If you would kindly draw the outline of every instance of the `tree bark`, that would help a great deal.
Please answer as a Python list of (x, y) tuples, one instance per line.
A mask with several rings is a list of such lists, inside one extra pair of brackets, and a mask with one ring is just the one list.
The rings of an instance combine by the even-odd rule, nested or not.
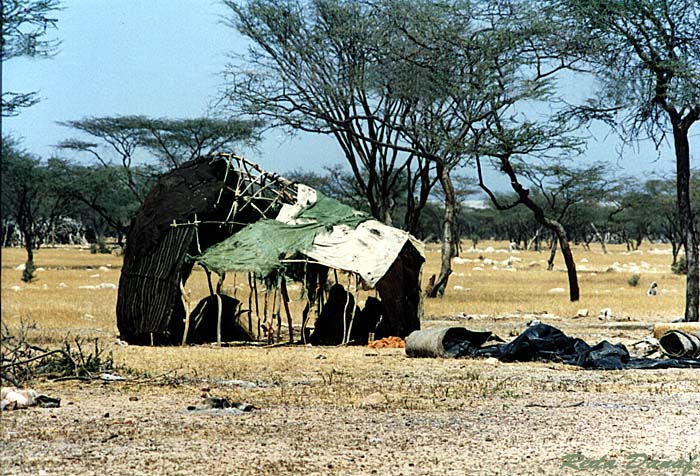
[(554, 267), (554, 262), (557, 250), (558, 240), (558, 238), (552, 239), (552, 243), (550, 251), (550, 256), (548, 260), (548, 271), (552, 271)]
[(699, 250), (692, 210), (690, 192), (690, 154), (687, 128), (682, 127), (680, 123), (674, 122), (673, 127), (674, 140), (677, 169), (677, 192), (679, 216), (684, 243), (687, 267), (686, 286), (685, 322), (698, 322), (700, 315), (699, 307), (700, 301), (700, 287)]
[(449, 277), (452, 272), (451, 265), (452, 258), (456, 256), (455, 235), (455, 216), (456, 198), (453, 184), (448, 169), (439, 164), (436, 169), (445, 195), (444, 205), (445, 207), (443, 223), (443, 231), (441, 251), (441, 271), (432, 289), (428, 289), (426, 293), (427, 297), (433, 298), (443, 294), (447, 284)]
[(26, 252), (27, 256), (27, 260), (25, 264), (25, 268), (22, 274), (22, 281), (27, 282), (32, 282), (35, 278), (34, 273), (35, 269), (33, 252), (34, 248), (34, 234), (32, 231), (32, 225), (30, 224), (24, 228), (23, 233), (25, 239), (24, 245)]
[(580, 291), (577, 278), (577, 273), (575, 263), (566, 232), (563, 226), (557, 222), (553, 222), (555, 226), (554, 230), (558, 237), (561, 253), (564, 259), (567, 270), (570, 292), (570, 301), (573, 302), (578, 301), (580, 297)]
[[(554, 233), (559, 242), (562, 255), (566, 264), (569, 285), (570, 297), (571, 302), (579, 301), (580, 296), (580, 292), (575, 264), (568, 240), (566, 232), (562, 224), (555, 220), (546, 217), (543, 209), (534, 201), (530, 198), (528, 189), (524, 188), (517, 178), (517, 176), (507, 155), (500, 157), (501, 165), (501, 170), (507, 174), (510, 179), (512, 188), (517, 194), (520, 202), (532, 211), (537, 222)], [(495, 198), (493, 193), (483, 185), (483, 181), (480, 177), (480, 184), (494, 202)]]
[(603, 254), (607, 254), (606, 243), (607, 240), (600, 233), (594, 223), (590, 223), (595, 235), (598, 239), (600, 242)]

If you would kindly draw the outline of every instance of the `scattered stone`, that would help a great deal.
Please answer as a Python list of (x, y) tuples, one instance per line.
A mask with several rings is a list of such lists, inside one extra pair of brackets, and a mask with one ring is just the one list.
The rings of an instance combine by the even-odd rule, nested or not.
[(361, 407), (376, 407), (384, 405), (387, 403), (387, 399), (381, 392), (375, 392), (368, 395), (363, 399), (361, 403)]
[(15, 270), (24, 271), (26, 269), (26, 265), (24, 264), (20, 264), (14, 268)]
[(613, 312), (611, 308), (604, 308), (599, 311), (598, 319), (603, 320), (608, 320), (613, 318), (614, 317)]
[(653, 280), (647, 292), (648, 297), (649, 296), (655, 296), (657, 295), (657, 291), (656, 289), (658, 286), (656, 282), (654, 281)]
[(259, 386), (259, 384), (255, 382), (243, 380), (231, 379), (233, 380), (224, 380), (217, 382), (219, 385), (231, 387), (251, 388), (255, 388)]
[(58, 284), (58, 288), (62, 288), (60, 289), (66, 288), (68, 287), (66, 283), (62, 282)]
[(86, 289), (90, 290), (105, 289), (116, 289), (119, 287), (118, 286), (112, 283), (102, 283), (98, 285), (86, 285), (78, 286), (78, 289)]
[(566, 289), (558, 287), (559, 288), (553, 288), (548, 291), (548, 293), (553, 294), (558, 294), (565, 293), (566, 291)]
[(588, 317), (589, 313), (589, 310), (584, 308), (585, 309), (579, 309), (577, 312), (576, 317)]
[(500, 362), (497, 358), (493, 357), (490, 357), (484, 360), (484, 364), (489, 365), (495, 366), (500, 364)]
[(10, 289), (16, 292), (20, 291), (23, 289), (20, 286), (16, 285), (12, 286), (11, 285)]
[(125, 380), (125, 378), (115, 374), (103, 373), (100, 375), (100, 379), (108, 382), (121, 381)]

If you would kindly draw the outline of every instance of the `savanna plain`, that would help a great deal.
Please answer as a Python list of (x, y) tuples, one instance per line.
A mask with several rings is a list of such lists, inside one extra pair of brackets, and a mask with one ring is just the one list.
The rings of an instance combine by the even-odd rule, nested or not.
[[(543, 474), (700, 475), (700, 372), (694, 369), (591, 371), (556, 363), (501, 363), (479, 359), (410, 359), (402, 349), (372, 349), (367, 347), (221, 346), (152, 347), (124, 345), (118, 338), (115, 312), (121, 257), (77, 248), (42, 248), (36, 252), (37, 279), (29, 285), (20, 281), (23, 250), (2, 249), (2, 323), (11, 334), (26, 330), (28, 340), (45, 349), (80, 340), (113, 356), (113, 373), (125, 380), (36, 378), (30, 383), (38, 392), (62, 399), (59, 408), (32, 408), (1, 413), (0, 473), (4, 475), (295, 475), (538, 475)], [(656, 323), (679, 319), (683, 312), (685, 278), (670, 272), (670, 246), (645, 243), (636, 251), (609, 245), (607, 255), (599, 248), (574, 248), (581, 289), (580, 302), (568, 302), (566, 273), (559, 257), (553, 272), (546, 269), (547, 252), (510, 251), (507, 243), (487, 242), (474, 248), (465, 243), (444, 297), (425, 301), (422, 327), (463, 326), (472, 330), (488, 330), (507, 340), (523, 331), (534, 318), (594, 344), (604, 339), (625, 344), (634, 354)], [(202, 404), (204, 394), (253, 405), (251, 412), (189, 411)], [(195, 301), (208, 293), (203, 271), (196, 271), (187, 284)], [(439, 269), (439, 249), (428, 245), (422, 281)], [(247, 283), (227, 277), (226, 292), (247, 300)], [(299, 287), (290, 286), (292, 314), (299, 317), (302, 304)], [(652, 280), (658, 284), (656, 297), (645, 295)], [(636, 287), (628, 282), (638, 274)]]

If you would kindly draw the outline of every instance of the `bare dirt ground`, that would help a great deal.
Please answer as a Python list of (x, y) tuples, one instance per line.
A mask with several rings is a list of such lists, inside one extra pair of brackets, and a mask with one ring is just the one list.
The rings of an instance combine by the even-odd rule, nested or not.
[[(659, 475), (700, 474), (700, 373), (695, 370), (627, 371), (585, 371), (557, 364), (523, 363), (488, 365), (482, 360), (408, 359), (400, 349), (283, 348), (269, 349), (231, 348), (203, 348), (196, 358), (224, 362), (216, 377), (193, 377), (191, 371), (123, 382), (41, 382), (40, 391), (63, 398), (61, 408), (7, 412), (2, 415), (2, 474), (175, 474), (290, 474), (517, 475), (594, 473), (599, 474)], [(187, 411), (189, 405), (201, 405), (203, 392), (255, 405), (255, 410), (239, 414)], [(160, 358), (158, 349), (151, 349), (145, 360)], [(644, 333), (636, 330), (623, 332), (629, 335)]]
[[(297, 475), (552, 475), (559, 474), (634, 475), (700, 475), (700, 372), (696, 370), (589, 371), (554, 363), (488, 363), (482, 359), (408, 359), (402, 349), (303, 347), (223, 347), (155, 348), (118, 345), (110, 311), (91, 310), (90, 318), (66, 316), (66, 322), (82, 326), (112, 349), (118, 373), (127, 379), (121, 382), (36, 380), (33, 386), (40, 392), (63, 399), (59, 408), (34, 408), (1, 414), (0, 474), (7, 475), (201, 475)], [(505, 338), (522, 331), (534, 316), (592, 344), (604, 339), (631, 345), (649, 335), (649, 328), (664, 312), (628, 313), (619, 319), (599, 320), (595, 315), (583, 318), (517, 311), (494, 315), (436, 312), (424, 320), (423, 326), (461, 325), (475, 330), (488, 329)], [(249, 412), (189, 411), (187, 406), (201, 406), (203, 393), (251, 404), (256, 408)], [(14, 294), (3, 281), (3, 305), (31, 306), (27, 289)], [(73, 325), (43, 320), (36, 310), (34, 318), (45, 325), (41, 340), (57, 339), (45, 329)], [(19, 312), (3, 310), (3, 321), (14, 323)], [(677, 317), (677, 307), (667, 317)]]

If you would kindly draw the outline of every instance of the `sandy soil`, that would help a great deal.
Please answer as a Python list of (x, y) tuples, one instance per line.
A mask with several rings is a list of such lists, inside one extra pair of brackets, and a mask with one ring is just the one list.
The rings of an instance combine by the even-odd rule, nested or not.
[[(271, 349), (219, 348), (211, 350), (217, 361), (236, 363), (236, 373), (207, 375), (205, 370), (149, 377), (130, 377), (124, 382), (39, 381), (34, 387), (41, 392), (62, 398), (60, 409), (35, 408), (3, 413), (0, 467), (3, 475), (125, 474), (132, 475), (304, 474), (477, 475), (600, 474), (623, 475), (700, 475), (700, 372), (694, 370), (628, 371), (588, 371), (553, 363), (488, 364), (479, 359), (408, 359), (401, 349), (279, 347)], [(565, 331), (594, 343), (599, 335), (618, 335), (616, 340), (630, 344), (648, 334), (645, 322), (609, 323), (590, 320), (584, 324), (569, 320), (558, 323)], [(256, 408), (243, 413), (188, 411), (186, 407), (202, 405), (204, 393), (253, 404)], [(458, 324), (504, 332), (525, 326), (525, 316), (515, 318), (432, 321), (428, 325)], [(119, 349), (121, 358), (139, 350), (129, 347)], [(152, 350), (155, 359), (164, 351)]]

